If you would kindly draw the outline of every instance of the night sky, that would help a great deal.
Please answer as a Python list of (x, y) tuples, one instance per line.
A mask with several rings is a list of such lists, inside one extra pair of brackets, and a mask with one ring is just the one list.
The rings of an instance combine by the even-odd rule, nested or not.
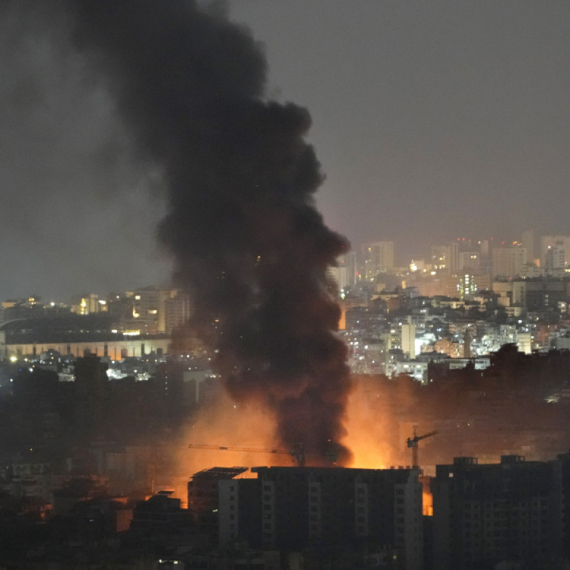
[[(314, 121), (310, 137), (328, 177), (317, 200), (329, 225), (353, 241), (394, 239), (400, 263), (422, 252), (425, 244), (449, 241), (459, 236), (516, 239), (522, 230), (534, 228), (537, 233), (570, 233), (567, 218), (570, 177), (570, 4), (565, 0), (387, 2), (378, 0), (283, 0), (271, 2), (231, 0), (230, 17), (248, 25), (267, 50), (271, 97), (308, 106)], [(72, 293), (119, 291), (136, 286), (167, 283), (170, 265), (155, 241), (155, 226), (162, 214), (160, 181), (150, 166), (136, 161), (128, 135), (104, 89), (66, 39), (66, 23), (49, 0), (40, 14), (25, 10), (34, 2), (3, 2), (0, 11), (0, 179), (2, 198), (0, 205), (0, 299), (36, 293), (66, 301)]]

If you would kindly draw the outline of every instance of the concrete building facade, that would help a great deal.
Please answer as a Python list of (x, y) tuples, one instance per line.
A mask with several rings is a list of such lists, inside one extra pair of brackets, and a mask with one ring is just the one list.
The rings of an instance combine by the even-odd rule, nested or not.
[(543, 561), (561, 552), (562, 543), (561, 526), (563, 501), (560, 492), (560, 477), (556, 475), (555, 463), (527, 462), (520, 456), (503, 456), (500, 463), (479, 465), (476, 458), (465, 457), (455, 458), (453, 465), (437, 465), (436, 478), (432, 483), (433, 499), (434, 570), (471, 570), (496, 567), (500, 563), (512, 561), (522, 558), (533, 562), (538, 568)]
[(97, 356), (105, 356), (113, 360), (121, 360), (127, 357), (141, 357), (152, 352), (161, 355), (167, 354), (171, 342), (169, 338), (136, 338), (132, 340), (68, 342), (56, 342), (40, 341), (36, 343), (18, 344), (6, 343), (5, 333), (0, 330), (0, 358), (21, 357), (32, 355), (39, 355), (52, 349), (63, 355), (71, 354), (77, 357), (81, 357), (89, 354)]
[(515, 246), (495, 247), (492, 251), (492, 277), (498, 277), (509, 278), (521, 275), (527, 259), (527, 252), (525, 247)]
[(375, 279), (378, 273), (392, 272), (395, 266), (394, 245), (394, 241), (381, 241), (379, 242), (363, 244), (363, 258), (365, 279), (368, 281)]
[[(399, 563), (394, 567), (410, 570), (420, 570), (423, 566), (422, 488), (419, 480), (420, 471), (412, 469), (388, 469), (382, 470), (331, 468), (258, 467), (251, 470), (259, 475), (257, 480), (220, 481), (220, 544), (227, 546), (237, 540), (256, 540), (266, 549), (298, 549), (327, 546), (337, 548), (365, 545), (372, 551), (392, 548)], [(239, 513), (259, 512), (262, 516), (257, 523), (243, 519)]]

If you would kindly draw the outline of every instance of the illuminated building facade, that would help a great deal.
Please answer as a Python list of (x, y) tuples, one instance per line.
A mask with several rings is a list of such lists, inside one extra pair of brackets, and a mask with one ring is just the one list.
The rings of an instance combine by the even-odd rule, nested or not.
[(151, 338), (136, 338), (129, 340), (123, 340), (68, 342), (61, 342), (39, 341), (35, 343), (8, 343), (4, 332), (0, 331), (0, 355), (4, 358), (19, 358), (30, 355), (39, 355), (53, 349), (63, 355), (83, 356), (87, 355), (106, 356), (113, 360), (121, 360), (128, 357), (143, 357), (151, 352), (160, 355), (168, 354), (170, 339), (166, 338), (155, 339)]
[[(218, 531), (219, 499), (219, 481), (226, 480), (231, 480), (247, 471), (246, 467), (235, 467), (231, 468), (219, 467), (203, 470), (193, 475), (188, 485), (188, 509), (201, 531), (216, 535)], [(237, 514), (234, 504), (234, 509), (230, 509), (236, 516)]]
[(406, 355), (411, 359), (414, 359), (416, 355), (416, 325), (411, 323), (406, 323), (401, 325), (401, 346), (402, 352)]
[(166, 333), (167, 302), (178, 294), (177, 290), (161, 289), (154, 287), (146, 287), (135, 290), (132, 294), (134, 300), (133, 307), (133, 327), (147, 334), (162, 334)]
[(431, 246), (431, 263), (434, 270), (441, 272), (453, 274), (459, 269), (459, 244), (454, 242), (448, 245)]
[(72, 300), (71, 312), (80, 315), (85, 315), (107, 311), (106, 301), (99, 299), (98, 295), (94, 294), (90, 294), (86, 295), (74, 296)]
[(374, 280), (379, 273), (389, 273), (393, 271), (395, 266), (394, 245), (394, 241), (382, 241), (363, 244), (362, 251), (363, 255), (364, 275), (365, 280), (370, 281)]

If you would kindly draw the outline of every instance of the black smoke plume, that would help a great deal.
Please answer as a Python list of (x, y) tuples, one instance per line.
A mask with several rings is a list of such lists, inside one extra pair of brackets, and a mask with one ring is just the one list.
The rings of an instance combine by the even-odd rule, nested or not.
[(218, 3), (205, 12), (196, 2), (183, 0), (67, 0), (67, 5), (74, 21), (76, 42), (110, 80), (110, 88), (145, 158), (162, 171), (168, 194), (168, 212), (160, 227), (160, 238), (174, 256), (179, 283), (191, 293), (195, 308), (194, 322), (215, 354), (215, 369), (221, 373), (230, 395), (241, 402), (257, 398), (273, 407), (277, 420), (277, 436), (286, 446), (302, 443), (308, 453), (322, 454), (332, 446), (340, 453), (340, 463), (348, 463), (350, 452), (339, 443), (344, 433), (343, 420), (350, 384), (345, 345), (336, 335), (340, 311), (330, 294), (326, 271), (347, 246), (346, 240), (325, 226), (312, 197), (324, 179), (313, 149), (304, 139), (312, 123), (308, 111), (293, 104), (280, 104), (265, 100), (266, 64), (263, 52), (247, 31), (229, 22)]

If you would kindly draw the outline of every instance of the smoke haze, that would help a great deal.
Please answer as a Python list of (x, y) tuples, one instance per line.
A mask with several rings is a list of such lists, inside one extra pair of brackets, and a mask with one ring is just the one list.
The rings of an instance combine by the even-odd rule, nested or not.
[(0, 264), (3, 268), (0, 290), (3, 299), (36, 293), (67, 302), (72, 294), (128, 289), (164, 279), (170, 268), (168, 262), (159, 258), (152, 230), (163, 213), (161, 200), (155, 189), (157, 181), (134, 156), (129, 135), (117, 114), (116, 105), (103, 85), (87, 68), (85, 58), (70, 46), (70, 29), (57, 2), (6, 1), (0, 3), (0, 165), (2, 196), (0, 212)]
[(167, 194), (167, 214), (160, 226), (160, 239), (174, 257), (177, 281), (192, 294), (195, 306), (194, 325), (216, 354), (214, 366), (221, 373), (229, 393), (238, 401), (257, 401), (269, 406), (277, 418), (277, 438), (285, 445), (303, 444), (308, 454), (325, 454), (333, 447), (342, 463), (349, 461), (350, 453), (340, 442), (345, 433), (343, 422), (350, 384), (345, 345), (336, 334), (339, 313), (325, 271), (347, 247), (346, 240), (328, 229), (314, 206), (314, 194), (324, 179), (313, 149), (305, 140), (311, 121), (308, 111), (293, 104), (278, 104), (264, 99), (266, 65), (262, 51), (247, 31), (228, 22), (219, 4), (209, 12), (201, 11), (196, 2), (143, 0), (71, 0), (65, 3), (75, 24), (74, 35), (80, 50), (108, 81), (109, 89), (134, 137), (141, 157), (162, 175)]

